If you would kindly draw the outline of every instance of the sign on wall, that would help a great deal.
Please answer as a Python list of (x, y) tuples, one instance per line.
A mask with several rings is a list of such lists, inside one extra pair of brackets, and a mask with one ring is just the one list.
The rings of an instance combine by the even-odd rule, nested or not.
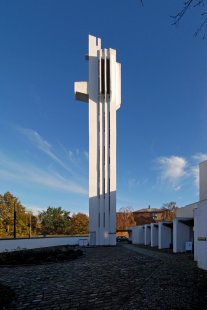
[(185, 251), (192, 251), (192, 242), (185, 242)]

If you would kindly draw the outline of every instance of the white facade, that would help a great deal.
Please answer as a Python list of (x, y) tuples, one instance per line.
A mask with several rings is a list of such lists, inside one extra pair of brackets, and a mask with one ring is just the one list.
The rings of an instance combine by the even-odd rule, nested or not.
[(207, 160), (199, 164), (199, 195), (200, 201), (205, 200), (207, 199)]
[(173, 221), (173, 241), (174, 239), (173, 246), (173, 252), (176, 253), (181, 252), (185, 252), (186, 250), (186, 242), (192, 242), (193, 245), (194, 237), (193, 227), (194, 225), (194, 219), (192, 218), (175, 218)]
[(90, 245), (116, 245), (116, 112), (119, 108), (121, 104), (121, 64), (116, 62), (116, 51), (112, 49), (101, 49), (101, 39), (89, 35), (89, 51), (87, 57), (89, 64), (89, 82), (75, 82), (75, 91), (76, 99), (81, 101), (88, 102), (89, 106), (89, 223)]
[(193, 203), (184, 207), (178, 208), (176, 211), (176, 218), (193, 218), (194, 216), (194, 210), (196, 206), (197, 208), (197, 204), (195, 203)]
[(199, 188), (200, 200), (197, 204), (197, 208), (195, 208), (194, 213), (194, 259), (197, 261), (198, 267), (207, 270), (207, 161), (205, 161), (199, 164)]
[(158, 228), (158, 248), (161, 249), (170, 248), (173, 242), (173, 223), (171, 222), (159, 222), (158, 225), (159, 225)]
[(197, 209), (195, 209), (194, 226), (195, 233), (194, 236), (194, 259), (197, 261), (198, 267), (207, 270), (207, 200), (204, 200), (199, 203), (199, 205)]
[(145, 240), (144, 238), (144, 244), (147, 245), (151, 245), (151, 224), (147, 224), (143, 226), (145, 227), (144, 235)]
[(186, 242), (191, 242), (193, 248), (194, 242), (194, 211), (197, 206), (197, 203), (193, 203), (181, 208), (176, 209), (176, 217), (173, 221), (173, 252), (176, 253), (181, 252), (185, 252), (186, 250)]
[(151, 246), (153, 247), (157, 247), (158, 245), (158, 223), (151, 223)]
[(134, 244), (144, 244), (145, 238), (145, 227), (143, 226), (131, 226), (133, 227), (129, 227), (129, 241), (133, 242), (131, 243)]

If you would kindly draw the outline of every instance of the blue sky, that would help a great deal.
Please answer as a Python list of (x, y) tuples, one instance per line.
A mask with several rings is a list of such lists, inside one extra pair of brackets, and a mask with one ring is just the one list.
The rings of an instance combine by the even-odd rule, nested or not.
[(174, 200), (181, 206), (198, 200), (198, 163), (207, 158), (207, 41), (193, 35), (200, 22), (201, 8), (191, 9), (178, 26), (172, 26), (170, 16), (177, 13), (183, 1), (158, 0), (154, 1), (145, 0), (143, 9), (138, 0), (121, 1), (117, 0), (106, 0), (101, 4), (94, 0), (87, 1), (49, 0), (1, 0), (0, 6), (0, 194), (10, 190), (29, 209), (37, 210), (53, 206), (60, 206), (73, 212), (88, 212), (88, 105), (74, 100), (73, 81), (87, 80), (88, 68), (84, 56), (87, 52), (88, 33), (101, 37), (103, 48), (116, 48), (118, 61), (122, 63), (122, 105), (117, 114), (117, 209), (131, 205), (135, 210), (149, 206), (160, 208), (163, 203)]

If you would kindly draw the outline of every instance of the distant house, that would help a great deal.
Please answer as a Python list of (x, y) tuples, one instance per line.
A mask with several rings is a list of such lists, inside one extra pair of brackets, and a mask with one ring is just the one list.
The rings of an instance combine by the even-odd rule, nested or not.
[(133, 212), (134, 219), (136, 223), (136, 226), (153, 223), (155, 223), (163, 220), (164, 216), (166, 212), (166, 210), (165, 209), (151, 208), (144, 208)]
[(170, 211), (165, 209), (151, 208), (145, 208), (136, 211), (126, 212), (117, 212), (116, 215), (116, 220), (117, 236), (128, 236), (128, 232), (127, 231), (129, 226), (138, 226), (153, 223), (159, 222), (165, 220), (166, 220), (166, 214)]

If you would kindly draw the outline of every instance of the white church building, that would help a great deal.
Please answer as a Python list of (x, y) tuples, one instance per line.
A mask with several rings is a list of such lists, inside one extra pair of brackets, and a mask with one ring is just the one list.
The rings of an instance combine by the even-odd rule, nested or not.
[(89, 233), (90, 245), (116, 245), (116, 111), (120, 108), (121, 102), (121, 64), (116, 62), (116, 50), (109, 48), (110, 49), (101, 48), (101, 40), (93, 36), (89, 35), (89, 48), (87, 58), (89, 65), (89, 78), (88, 82), (75, 82), (74, 86), (76, 99), (83, 101), (88, 103), (89, 113)]

